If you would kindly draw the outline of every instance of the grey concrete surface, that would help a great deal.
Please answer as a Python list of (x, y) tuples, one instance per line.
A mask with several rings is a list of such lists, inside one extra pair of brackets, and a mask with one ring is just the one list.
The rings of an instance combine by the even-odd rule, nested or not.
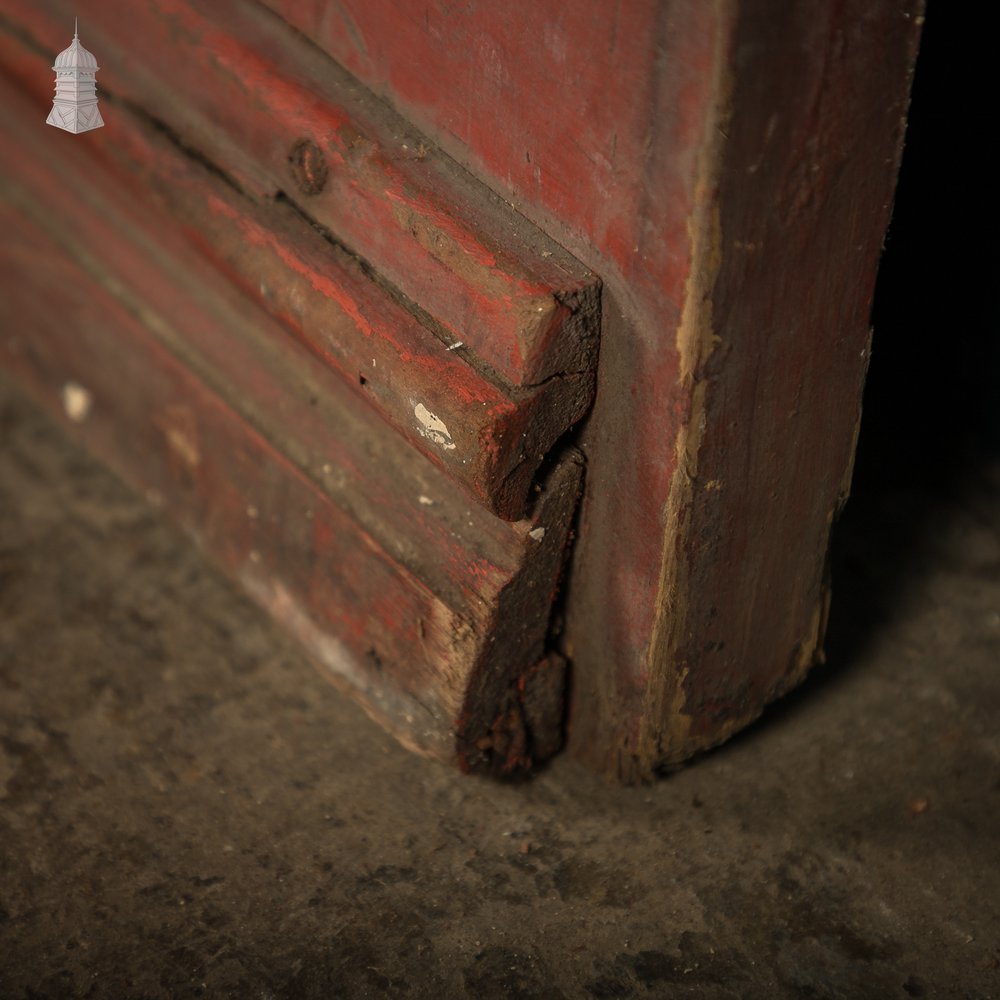
[(206, 563), (188, 541), (8, 390), (0, 390), (0, 998), (365, 997), (449, 998), (780, 997), (1000, 997), (1000, 686), (1000, 524), (996, 468), (982, 463), (934, 495), (905, 482), (862, 501), (838, 539), (837, 592), (828, 665), (745, 735), (651, 787), (613, 788), (564, 757), (529, 783), (504, 785), (466, 778), (406, 753), (321, 678), (302, 654)]

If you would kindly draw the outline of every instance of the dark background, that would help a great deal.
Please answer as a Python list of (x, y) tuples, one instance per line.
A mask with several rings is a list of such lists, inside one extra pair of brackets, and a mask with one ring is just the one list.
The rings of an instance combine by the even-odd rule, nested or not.
[(856, 495), (872, 487), (883, 477), (905, 476), (935, 489), (939, 482), (964, 471), (975, 458), (1000, 458), (1000, 353), (997, 334), (996, 261), (998, 168), (990, 131), (996, 120), (995, 84), (986, 78), (996, 56), (988, 50), (986, 26), (976, 23), (969, 7), (940, 0), (929, 4), (914, 82), (908, 129), (895, 206), (879, 274), (873, 318), (875, 335), (857, 468)]
[(832, 667), (846, 666), (891, 613), (898, 594), (942, 553), (941, 528), (958, 512), (995, 525), (1000, 523), (1000, 318), (996, 295), (997, 167), (989, 128), (996, 117), (988, 71), (995, 61), (984, 26), (975, 24), (968, 7), (941, 0), (929, 4), (914, 80), (908, 128), (893, 215), (879, 272), (872, 318), (873, 347), (851, 497), (833, 536), (834, 603), (828, 646)]

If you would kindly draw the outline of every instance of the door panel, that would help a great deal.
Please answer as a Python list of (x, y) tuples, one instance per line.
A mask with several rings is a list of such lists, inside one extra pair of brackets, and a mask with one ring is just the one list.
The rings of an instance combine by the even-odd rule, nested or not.
[[(155, 386), (162, 348), (237, 421), (216, 438), (257, 448), (262, 467), (287, 470), (290, 532), (302, 494), (291, 470), (303, 471), (347, 518), (337, 538), (300, 543), (291, 564), (273, 559), (273, 587), (254, 590), (323, 657), (327, 639), (350, 651), (337, 668), (373, 707), (371, 691), (402, 691), (407, 669), (429, 677), (413, 644), (413, 611), (398, 621), (399, 676), (347, 639), (373, 616), (394, 628), (378, 595), (351, 581), (369, 542), (472, 630), (428, 659), (451, 730), (435, 751), (469, 766), (512, 770), (553, 751), (564, 712), (578, 755), (623, 780), (641, 780), (729, 737), (820, 661), (830, 586), (825, 569), (831, 526), (847, 494), (869, 344), (868, 311), (897, 168), (922, 11), (921, 0), (853, 0), (821, 6), (806, 0), (662, 0), (481, 3), (446, 0), (138, 0), (91, 0), (83, 37), (99, 53), (106, 128), (79, 136), (46, 135), (35, 153), (11, 160), (20, 213), (60, 247), (67, 273), (85, 271), (154, 339), (135, 368)], [(9, 122), (8, 135), (28, 135), (51, 99), (49, 70), (75, 12), (65, 0), (0, 1), (0, 67), (14, 88), (33, 99)], [(216, 516), (207, 502), (182, 514), (237, 576), (225, 539), (243, 537), (235, 505)], [(117, 465), (138, 480), (166, 468), (185, 427)], [(65, 332), (18, 289), (18, 328), (38, 331), (37, 358)], [(345, 623), (311, 603), (324, 585), (296, 573), (312, 563), (322, 566)], [(48, 225), (46, 206), (57, 204), (102, 255)], [(7, 363), (55, 406), (55, 382), (11, 359)], [(579, 464), (569, 439), (587, 458), (586, 496), (577, 518), (573, 510)], [(122, 393), (122, 420), (143, 421), (142, 393)], [(124, 210), (126, 196), (134, 214), (103, 229), (97, 202)], [(572, 660), (573, 704), (562, 702), (562, 657)], [(572, 536), (571, 588), (560, 588), (560, 561)], [(405, 711), (391, 723), (406, 741), (419, 745)], [(15, 253), (5, 281), (16, 285), (27, 262)], [(160, 214), (152, 231), (141, 216), (148, 206)], [(257, 482), (234, 464), (233, 481)], [(32, 173), (33, 157), (56, 171)], [(74, 192), (68, 205), (51, 188)]]
[[(36, 104), (45, 99), (53, 56), (42, 39), (60, 23), (60, 3), (37, 6), (1, 38), (0, 128), (21, 138), (4, 163), (0, 189), (7, 232), (3, 262), (13, 334), (5, 338), (0, 363), (131, 482), (158, 497), (253, 596), (297, 633), (323, 667), (408, 745), (468, 768), (505, 773), (530, 766), (559, 748), (564, 711), (564, 660), (549, 647), (549, 626), (579, 494), (582, 464), (573, 449), (551, 447), (589, 407), (596, 359), (599, 283), (595, 276), (412, 133), (365, 96), (354, 115), (357, 89), (334, 71), (303, 95), (301, 41), (290, 31), (274, 37), (272, 16), (238, 4), (225, 28), (183, 5), (142, 9), (126, 26), (108, 4), (83, 36), (101, 55), (105, 128), (81, 138), (35, 125)], [(189, 58), (190, 77), (169, 91), (165, 62), (139, 68), (124, 44), (138, 30)], [(270, 67), (248, 91), (219, 69), (219, 52), (242, 67), (286, 56), (295, 72)], [(309, 130), (260, 112), (289, 97), (288, 83), (307, 104)], [(67, 391), (89, 401), (83, 410), (63, 410)]]

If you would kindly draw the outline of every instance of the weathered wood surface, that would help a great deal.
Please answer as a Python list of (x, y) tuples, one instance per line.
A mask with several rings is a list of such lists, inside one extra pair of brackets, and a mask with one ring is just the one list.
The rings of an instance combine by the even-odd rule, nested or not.
[[(552, 446), (588, 410), (593, 394), (593, 372), (566, 375), (536, 388), (517, 388), (478, 372), (386, 291), (358, 261), (321, 234), (289, 204), (281, 199), (260, 204), (241, 194), (130, 108), (116, 103), (109, 140), (84, 146), (96, 161), (79, 167), (85, 174), (106, 169), (143, 200), (155, 196), (210, 264), (226, 273), (288, 326), (292, 333), (374, 404), (381, 415), (416, 446), (469, 488), (476, 500), (509, 521), (523, 516), (537, 469)], [(10, 38), (4, 43), (21, 80), (32, 92), (41, 90), (48, 60)], [(72, 185), (75, 176), (67, 170), (64, 183)]]
[[(855, 0), (819, 7), (804, 0), (640, 0), (625, 5), (586, 0), (560, 4), (458, 6), (441, 0), (345, 0), (333, 7), (304, 0), (269, 0), (269, 5), (330, 52), (603, 279), (603, 328), (597, 399), (585, 435), (588, 491), (574, 554), (563, 651), (574, 660), (570, 743), (582, 757), (628, 781), (643, 778), (727, 737), (797, 680), (820, 655), (828, 592), (823, 572), (830, 528), (847, 490), (867, 351), (871, 290), (895, 175), (922, 6), (919, 0)], [(345, 238), (354, 253), (383, 258), (389, 279), (410, 299), (432, 302), (446, 345), (459, 338), (474, 346), (477, 363), (524, 385), (540, 376), (531, 351), (516, 323), (495, 341), (477, 339), (468, 315), (485, 316), (509, 292), (531, 296), (538, 277), (520, 283), (501, 230), (534, 262), (557, 260), (501, 201), (478, 203), (446, 159), (371, 125), (380, 115), (360, 90), (347, 104), (361, 141), (341, 123), (325, 82), (337, 74), (307, 42), (290, 39), (276, 15), (229, 1), (210, 8), (173, 0), (145, 0), (118, 21), (112, 0), (99, 0), (94, 47), (103, 46), (104, 84), (152, 111), (256, 199), (298, 192), (310, 216)], [(19, 6), (0, 0), (15, 33), (50, 54), (63, 46), (65, 4)], [(304, 195), (322, 171), (300, 139), (311, 139), (324, 153), (329, 174), (318, 194)], [(587, 369), (554, 345), (555, 374)], [(483, 280), (487, 261), (499, 262), (504, 290)], [(416, 189), (426, 210), (414, 217), (407, 197)], [(184, 51), (187, 74), (174, 74), (174, 51)], [(498, 721), (497, 745), (518, 743)], [(353, 189), (345, 163), (369, 180)], [(406, 274), (409, 253), (420, 262)]]
[(820, 655), (828, 594), (824, 571), (831, 523), (846, 495), (867, 359), (872, 286), (892, 195), (922, 10), (919, 0), (852, 0), (834, 5), (780, 0), (592, 0), (524, 5), (457, 5), (441, 0), (343, 0), (334, 7), (305, 0), (267, 0), (272, 7), (410, 117), (603, 276), (605, 306), (597, 400), (584, 439), (588, 487), (574, 560), (566, 637), (575, 672), (570, 744), (583, 758), (627, 780), (645, 777), (727, 737), (800, 678)]
[[(709, 155), (700, 173), (692, 241), (692, 280), (678, 336), (682, 383), (691, 394), (692, 412), (666, 510), (679, 535), (662, 576), (650, 662), (671, 666), (652, 675), (635, 746), (637, 761), (672, 763), (694, 750), (717, 743), (758, 715), (765, 704), (794, 686), (821, 656), (830, 598), (827, 559), (831, 528), (848, 496), (870, 348), (870, 314), (877, 270), (901, 156), (911, 78), (920, 35), (923, 0), (858, 0), (824, 7), (746, 0), (736, 9), (718, 58), (721, 105), (706, 108), (705, 127), (724, 141), (705, 137)], [(672, 718), (662, 707), (682, 704)]]
[[(597, 346), (597, 278), (375, 100), (340, 69), (264, 9), (234, 0), (201, 4), (187, 0), (142, 0), (125, 8), (116, 0), (93, 0), (86, 14), (86, 43), (100, 54), (100, 92), (121, 96), (173, 130), (249, 194), (272, 198), (279, 190), (302, 203), (311, 218), (327, 228), (442, 326), (446, 343), (464, 342), (469, 353), (515, 385), (533, 385), (554, 377), (593, 370)], [(61, 0), (29, 5), (3, 0), (0, 10), (11, 30), (53, 55), (62, 48), (76, 8)]]
[(376, 411), (313, 355), (289, 348), (278, 323), (211, 269), (191, 266), (190, 250), (168, 216), (98, 172), (86, 172), (91, 159), (56, 131), (22, 127), (32, 109), (12, 87), (2, 86), (0, 126), (20, 140), (0, 173), (0, 219), (5, 235), (0, 251), (4, 290), (0, 363), (54, 412), (66, 414), (90, 445), (129, 480), (167, 505), (250, 593), (297, 634), (334, 679), (357, 693), (367, 708), (409, 746), (470, 768), (506, 772), (522, 768), (559, 748), (563, 709), (563, 662), (545, 650), (549, 619), (579, 488), (580, 466), (572, 454), (555, 466), (538, 493), (531, 519), (507, 523), (457, 493), (452, 479), (376, 417)]

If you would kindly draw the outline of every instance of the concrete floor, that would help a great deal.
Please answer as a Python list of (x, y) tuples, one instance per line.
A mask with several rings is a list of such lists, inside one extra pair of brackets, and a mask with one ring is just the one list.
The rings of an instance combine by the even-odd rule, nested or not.
[(838, 539), (836, 602), (828, 666), (745, 735), (653, 787), (611, 788), (564, 757), (531, 782), (511, 787), (463, 777), (406, 753), (314, 672), (304, 656), (204, 561), (187, 541), (8, 390), (0, 390), (0, 998), (358, 997), (593, 998), (632, 997), (1000, 997), (1000, 686), (1000, 476), (995, 463), (973, 462), (943, 488), (885, 481), (856, 502)]

